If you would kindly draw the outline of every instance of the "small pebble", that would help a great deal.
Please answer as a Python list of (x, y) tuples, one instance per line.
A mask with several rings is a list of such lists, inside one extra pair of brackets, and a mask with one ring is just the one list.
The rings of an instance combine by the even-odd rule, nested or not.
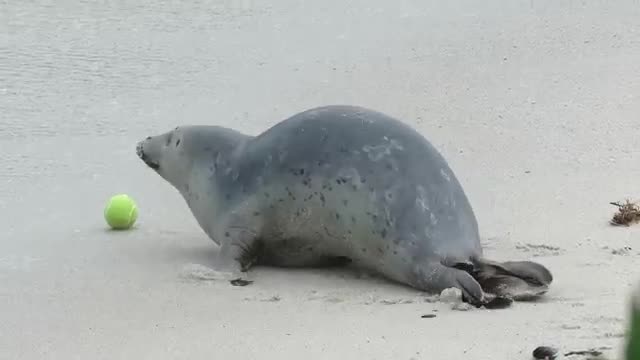
[(246, 286), (252, 283), (253, 283), (253, 281), (241, 279), (230, 280), (231, 285), (236, 286)]
[(558, 354), (558, 350), (552, 347), (546, 346), (538, 346), (533, 352), (533, 357), (538, 360), (555, 360)]
[(439, 298), (441, 302), (448, 303), (458, 303), (462, 302), (462, 293), (460, 289), (454, 288), (448, 288), (443, 290), (440, 294)]

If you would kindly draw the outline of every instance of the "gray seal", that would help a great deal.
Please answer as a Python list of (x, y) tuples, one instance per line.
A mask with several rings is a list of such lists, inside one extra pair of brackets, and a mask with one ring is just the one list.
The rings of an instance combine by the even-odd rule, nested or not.
[(171, 131), (147, 138), (137, 144), (136, 152), (145, 163), (180, 192), (204, 232), (220, 247), (213, 269), (231, 279), (243, 280), (252, 265), (288, 267), (313, 267), (352, 264), (428, 293), (438, 293), (451, 287), (461, 289), (464, 301), (477, 306), (486, 306), (499, 298), (507, 302), (535, 298), (547, 292), (552, 279), (550, 271), (540, 264), (528, 261), (492, 261), (483, 256), (476, 217), (461, 185), (443, 157), (428, 140), (408, 125), (383, 113), (356, 106), (333, 105), (315, 108), (298, 113), (276, 124), (255, 137), (225, 127), (204, 125), (180, 126)]

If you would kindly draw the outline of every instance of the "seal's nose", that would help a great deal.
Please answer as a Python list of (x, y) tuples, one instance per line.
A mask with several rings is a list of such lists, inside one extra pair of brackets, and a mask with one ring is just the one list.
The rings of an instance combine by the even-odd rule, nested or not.
[(155, 170), (159, 170), (159, 164), (153, 161), (149, 158), (148, 154), (145, 153), (143, 146), (145, 143), (150, 137), (145, 140), (139, 142), (136, 146), (136, 153), (140, 159), (150, 167)]

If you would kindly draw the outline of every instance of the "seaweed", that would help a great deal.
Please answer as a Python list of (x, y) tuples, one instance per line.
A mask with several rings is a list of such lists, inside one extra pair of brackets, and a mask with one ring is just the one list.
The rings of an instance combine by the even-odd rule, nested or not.
[(640, 205), (627, 199), (625, 203), (611, 202), (610, 204), (618, 207), (618, 212), (616, 212), (610, 221), (611, 224), (617, 226), (629, 226), (633, 223), (640, 222)]

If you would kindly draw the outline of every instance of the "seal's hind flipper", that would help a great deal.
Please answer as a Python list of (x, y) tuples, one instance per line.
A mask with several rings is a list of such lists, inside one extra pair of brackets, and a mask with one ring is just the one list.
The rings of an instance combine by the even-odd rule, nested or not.
[(473, 277), (478, 281), (485, 292), (493, 294), (497, 296), (504, 296), (509, 297), (515, 300), (528, 300), (539, 297), (547, 292), (553, 279), (552, 275), (548, 269), (540, 264), (529, 261), (519, 261), (497, 262), (484, 259), (476, 261)]
[(454, 267), (450, 267), (439, 262), (431, 261), (426, 264), (413, 269), (409, 281), (410, 285), (414, 287), (430, 293), (439, 293), (448, 288), (458, 288), (462, 293), (463, 301), (476, 306), (480, 306), (486, 303), (485, 295), (479, 283), (466, 271)]

